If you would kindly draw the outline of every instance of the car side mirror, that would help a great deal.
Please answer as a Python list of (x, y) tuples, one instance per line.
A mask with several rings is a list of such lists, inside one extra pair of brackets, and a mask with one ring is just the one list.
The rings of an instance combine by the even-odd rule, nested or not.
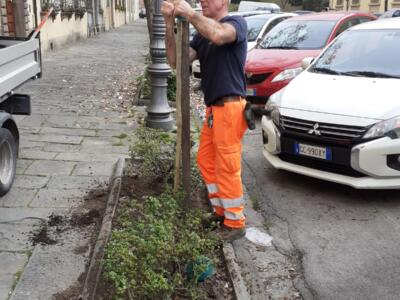
[(303, 59), (301, 65), (302, 69), (304, 70), (308, 68), (314, 60), (314, 57), (307, 57)]

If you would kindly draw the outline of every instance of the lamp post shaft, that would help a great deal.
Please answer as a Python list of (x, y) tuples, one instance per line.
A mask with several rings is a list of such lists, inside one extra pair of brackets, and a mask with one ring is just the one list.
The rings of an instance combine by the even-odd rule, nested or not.
[(173, 120), (171, 116), (171, 109), (169, 106), (167, 99), (167, 78), (172, 73), (166, 59), (165, 36), (165, 24), (164, 19), (160, 12), (161, 2), (163, 0), (155, 0), (154, 2), (155, 6), (152, 30), (152, 41), (150, 47), (150, 51), (152, 64), (148, 68), (151, 78), (151, 101), (147, 111), (146, 125), (151, 128), (159, 128), (168, 131), (172, 129), (173, 124)]

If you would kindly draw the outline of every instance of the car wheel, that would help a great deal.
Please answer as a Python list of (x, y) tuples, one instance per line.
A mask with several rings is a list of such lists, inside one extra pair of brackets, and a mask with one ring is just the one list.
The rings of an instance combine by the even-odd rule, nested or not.
[(10, 131), (4, 128), (0, 128), (0, 196), (4, 195), (10, 190), (13, 183), (16, 171), (16, 167), (18, 150), (16, 144), (15, 138)]

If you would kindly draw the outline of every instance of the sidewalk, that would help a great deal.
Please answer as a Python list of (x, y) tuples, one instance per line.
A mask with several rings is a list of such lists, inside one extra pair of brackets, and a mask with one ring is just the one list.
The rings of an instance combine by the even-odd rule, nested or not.
[(60, 215), (69, 216), (75, 207), (90, 208), (84, 204), (84, 196), (93, 188), (106, 187), (117, 159), (128, 155), (129, 144), (125, 135), (129, 135), (136, 126), (133, 113), (127, 112), (122, 106), (130, 96), (128, 84), (141, 73), (145, 65), (145, 56), (148, 52), (148, 35), (145, 21), (141, 20), (134, 23), (87, 40), (60, 51), (43, 54), (43, 78), (32, 82), (24, 86), (21, 91), (31, 95), (32, 103), (32, 115), (16, 118), (20, 131), (20, 152), (15, 183), (10, 193), (0, 199), (0, 300), (11, 299), (51, 299), (53, 295), (73, 286), (83, 272), (90, 252), (89, 242), (91, 238), (90, 231), (83, 228), (58, 232), (56, 227), (50, 239), (56, 243), (31, 245), (32, 233), (48, 222), (50, 216)]

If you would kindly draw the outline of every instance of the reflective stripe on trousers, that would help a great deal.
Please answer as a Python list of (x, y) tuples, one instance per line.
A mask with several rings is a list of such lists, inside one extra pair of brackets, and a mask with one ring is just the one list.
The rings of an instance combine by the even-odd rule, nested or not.
[[(206, 111), (206, 119), (202, 127), (198, 155), (197, 159), (200, 171), (207, 186), (210, 201), (217, 215), (225, 216), (224, 225), (235, 228), (241, 228), (245, 226), (245, 218), (243, 214), (244, 204), (241, 177), (241, 141), (246, 130), (247, 126), (243, 116), (243, 110), (246, 102), (244, 100), (235, 102), (228, 102), (221, 106), (213, 106)], [(207, 124), (207, 119), (212, 109), (213, 116), (213, 125), (210, 129)]]

